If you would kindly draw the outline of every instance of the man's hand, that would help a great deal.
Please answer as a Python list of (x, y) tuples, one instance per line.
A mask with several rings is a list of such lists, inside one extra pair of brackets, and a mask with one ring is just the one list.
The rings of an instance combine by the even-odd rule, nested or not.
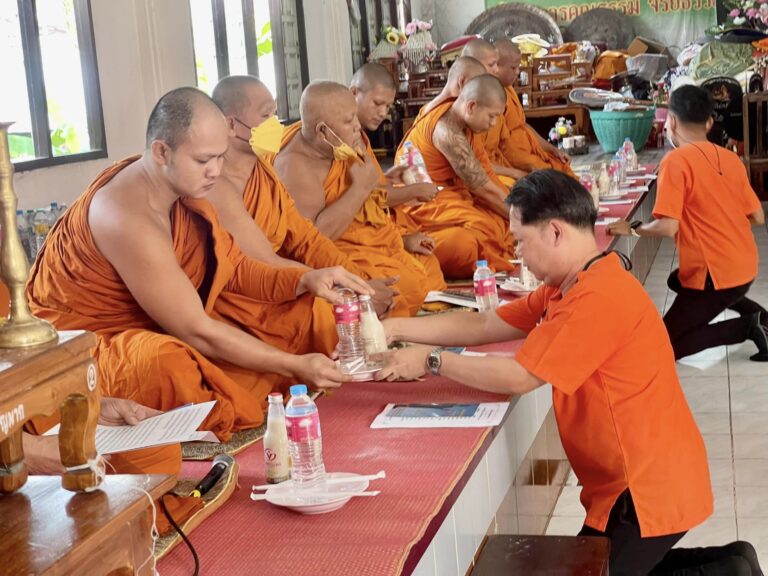
[(129, 425), (135, 425), (147, 418), (161, 414), (162, 412), (142, 405), (130, 400), (118, 398), (106, 397), (101, 399), (100, 405), (99, 424), (110, 426)]
[(403, 164), (395, 165), (384, 173), (386, 179), (389, 184), (398, 185), (406, 184), (405, 183), (403, 178), (405, 173), (409, 168), (409, 167)]
[(428, 255), (432, 254), (435, 247), (435, 243), (433, 239), (427, 235), (419, 232), (419, 233), (410, 234), (403, 236), (403, 240), (405, 248), (408, 252), (417, 254)]
[(375, 291), (372, 297), (372, 302), (377, 315), (381, 318), (385, 316), (394, 305), (394, 297), (400, 293), (391, 287), (399, 281), (399, 276), (376, 279), (371, 279), (368, 283), (370, 287)]
[(375, 374), (375, 380), (379, 381), (384, 380), (390, 381), (399, 380), (411, 381), (423, 376), (426, 372), (426, 358), (434, 347), (421, 345), (413, 345), (406, 348), (395, 350), (386, 354), (387, 361), (385, 367)]
[(313, 390), (322, 390), (330, 388), (339, 388), (343, 382), (351, 381), (351, 376), (342, 374), (339, 370), (335, 362), (323, 354), (313, 353), (298, 357), (298, 365), (294, 374), (299, 381), (305, 383)]
[(362, 190), (369, 194), (380, 182), (380, 175), (379, 170), (374, 161), (370, 156), (366, 154), (363, 161), (352, 161), (348, 169), (348, 172), (351, 184), (357, 186)]
[(607, 230), (607, 234), (614, 236), (627, 236), (631, 235), (631, 230), (630, 223), (624, 220), (620, 220), (615, 222), (608, 225)]
[(335, 288), (340, 287), (348, 288), (359, 294), (374, 295), (374, 291), (364, 280), (340, 267), (334, 267), (315, 270), (310, 270), (303, 275), (297, 287), (297, 296), (307, 292), (324, 299), (334, 304), (341, 302), (341, 296)]

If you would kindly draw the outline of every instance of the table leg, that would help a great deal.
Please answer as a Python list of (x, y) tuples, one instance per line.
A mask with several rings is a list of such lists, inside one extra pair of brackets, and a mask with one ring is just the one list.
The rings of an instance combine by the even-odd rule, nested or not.
[[(62, 464), (65, 470), (62, 480), (62, 485), (65, 489), (73, 491), (82, 491), (88, 488), (95, 488), (99, 483), (95, 472), (87, 467), (79, 468), (86, 465), (88, 461), (96, 458), (95, 439), (95, 432), (99, 411), (99, 405), (96, 393), (89, 393), (85, 395), (70, 395), (61, 406), (61, 426), (59, 438), (59, 447)], [(74, 470), (68, 470), (72, 468), (78, 468)]]
[(0, 443), (0, 493), (10, 493), (15, 491), (22, 487), (25, 483), (28, 475), (23, 453), (22, 436), (22, 429), (19, 428)]

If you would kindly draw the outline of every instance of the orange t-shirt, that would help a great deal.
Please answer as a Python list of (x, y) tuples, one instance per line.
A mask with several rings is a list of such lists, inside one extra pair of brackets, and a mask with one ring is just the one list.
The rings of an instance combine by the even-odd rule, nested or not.
[(711, 276), (715, 288), (719, 290), (747, 284), (756, 278), (758, 269), (758, 252), (747, 215), (759, 210), (761, 205), (750, 183), (746, 170), (739, 157), (731, 151), (707, 142), (699, 142), (681, 147), (668, 153), (661, 162), (656, 199), (653, 214), (656, 218), (667, 217), (680, 221), (676, 240), (679, 256), (679, 279), (684, 288), (704, 290), (707, 273)]
[(611, 510), (619, 495), (629, 487), (637, 512), (642, 538), (685, 532), (705, 520), (713, 512), (713, 501), (705, 446), (678, 380), (673, 352), (666, 329), (652, 301), (637, 280), (625, 271), (617, 255), (610, 254), (579, 274), (577, 283), (564, 295), (556, 288), (544, 287), (497, 310), (499, 317), (514, 327), (530, 332), (515, 359), (529, 372), (552, 385), (554, 410), (564, 448), (582, 487), (581, 500), (587, 512), (586, 525), (604, 532)]

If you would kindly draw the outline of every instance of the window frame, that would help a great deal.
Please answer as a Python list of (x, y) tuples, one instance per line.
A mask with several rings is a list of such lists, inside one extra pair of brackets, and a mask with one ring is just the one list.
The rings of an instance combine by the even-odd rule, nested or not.
[(16, 173), (52, 166), (63, 165), (108, 157), (96, 51), (90, 0), (73, 0), (73, 4), (80, 56), (80, 63), (83, 80), (83, 89), (91, 150), (84, 152), (57, 156), (53, 155), (41, 50), (40, 46), (37, 13), (37, 5), (35, 0), (17, 0), (18, 9), (32, 130), (32, 137), (36, 158), (28, 160), (12, 161)]
[[(273, 54), (277, 87), (276, 103), (278, 116), (281, 121), (290, 121), (288, 110), (287, 80), (285, 66), (285, 57), (281, 19), (281, 0), (269, 0), (269, 6), (272, 36)], [(218, 80), (230, 75), (227, 31), (226, 26), (225, 0), (210, 0), (212, 9)], [(255, 15), (253, 7), (253, 0), (241, 0), (240, 4), (243, 17), (243, 29), (246, 51), (247, 74), (259, 77), (256, 36)], [(296, 6), (298, 31), (300, 36), (299, 45), (300, 70), (302, 87), (306, 87), (309, 77), (303, 0), (296, 0)]]

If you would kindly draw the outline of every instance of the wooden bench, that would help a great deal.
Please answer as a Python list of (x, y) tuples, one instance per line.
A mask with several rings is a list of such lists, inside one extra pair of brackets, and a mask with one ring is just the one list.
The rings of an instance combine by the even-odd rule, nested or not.
[(523, 575), (528, 576), (607, 576), (610, 545), (608, 538), (590, 537), (539, 536), (514, 535), (493, 535), (488, 537), (470, 576)]

